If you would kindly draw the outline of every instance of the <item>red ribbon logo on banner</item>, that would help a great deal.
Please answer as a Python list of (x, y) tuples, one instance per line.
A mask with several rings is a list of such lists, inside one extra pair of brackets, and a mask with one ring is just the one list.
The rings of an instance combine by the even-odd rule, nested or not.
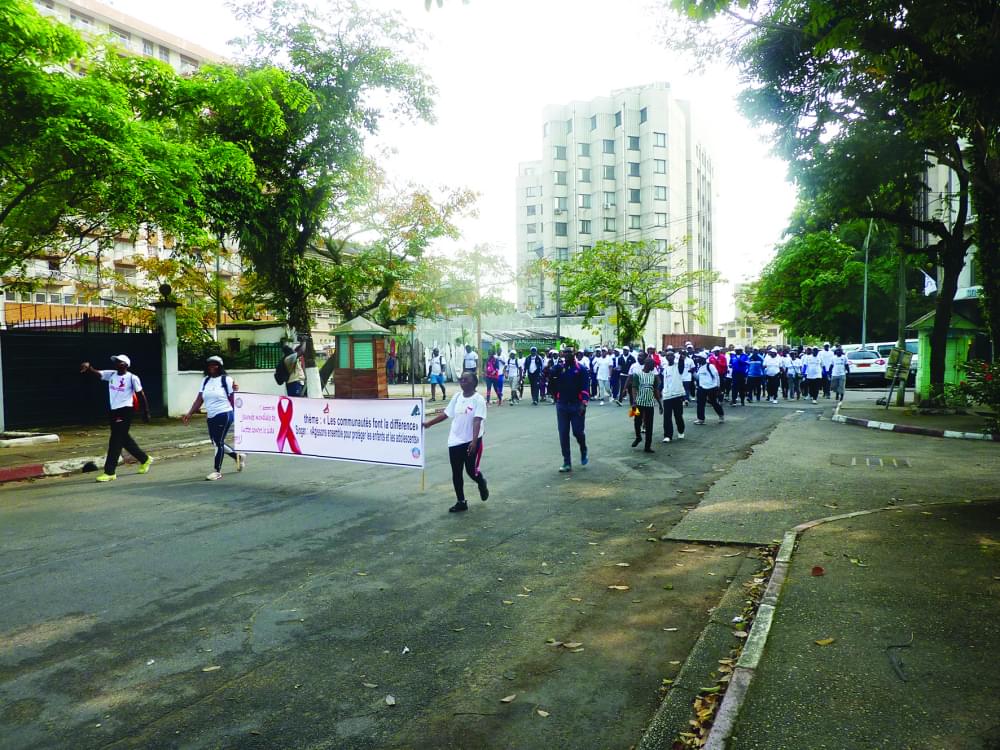
[(293, 412), (293, 405), (291, 399), (287, 397), (281, 397), (278, 402), (277, 409), (279, 421), (279, 429), (277, 437), (277, 444), (279, 452), (283, 452), (286, 441), (287, 441), (290, 451), (296, 454), (301, 454), (301, 450), (298, 443), (291, 424)]

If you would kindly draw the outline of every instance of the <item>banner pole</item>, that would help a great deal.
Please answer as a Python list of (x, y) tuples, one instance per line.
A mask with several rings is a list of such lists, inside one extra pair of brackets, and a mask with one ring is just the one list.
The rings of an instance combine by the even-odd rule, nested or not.
[(421, 478), (420, 489), (421, 493), (425, 492), (425, 486), (426, 470), (422, 468), (421, 474)]

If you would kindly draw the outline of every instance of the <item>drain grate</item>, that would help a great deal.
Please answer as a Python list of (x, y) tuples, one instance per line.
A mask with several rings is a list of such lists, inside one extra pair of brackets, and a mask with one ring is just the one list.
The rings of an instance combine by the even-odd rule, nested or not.
[(909, 457), (865, 455), (835, 455), (830, 455), (830, 463), (835, 466), (877, 468), (912, 468), (912, 461)]

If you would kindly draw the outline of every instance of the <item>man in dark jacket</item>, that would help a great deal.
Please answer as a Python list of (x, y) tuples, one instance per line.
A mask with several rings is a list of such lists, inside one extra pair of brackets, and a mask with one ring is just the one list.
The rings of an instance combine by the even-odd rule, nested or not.
[(528, 378), (530, 384), (531, 396), (533, 405), (538, 405), (539, 401), (539, 385), (542, 375), (544, 364), (542, 357), (539, 355), (537, 347), (531, 347), (530, 352), (523, 365), (523, 369)]
[(589, 462), (585, 436), (585, 415), (590, 396), (589, 387), (589, 372), (576, 360), (573, 348), (566, 345), (561, 353), (561, 359), (551, 370), (549, 374), (550, 389), (555, 400), (557, 421), (563, 464), (559, 471), (565, 473), (572, 471), (569, 436), (571, 428), (580, 448), (580, 463), (585, 466)]

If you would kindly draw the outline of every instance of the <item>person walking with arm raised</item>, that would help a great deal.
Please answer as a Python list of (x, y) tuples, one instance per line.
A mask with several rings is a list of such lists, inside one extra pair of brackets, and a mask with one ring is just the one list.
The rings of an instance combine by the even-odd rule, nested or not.
[(214, 470), (206, 476), (206, 480), (213, 481), (223, 478), (221, 472), (224, 456), (229, 455), (235, 460), (237, 472), (241, 472), (245, 464), (245, 456), (225, 443), (225, 439), (234, 422), (234, 410), (233, 406), (234, 394), (238, 389), (238, 384), (225, 372), (222, 357), (212, 356), (206, 360), (206, 376), (192, 405), (182, 418), (183, 422), (187, 425), (191, 416), (205, 404), (209, 435), (215, 447)]

